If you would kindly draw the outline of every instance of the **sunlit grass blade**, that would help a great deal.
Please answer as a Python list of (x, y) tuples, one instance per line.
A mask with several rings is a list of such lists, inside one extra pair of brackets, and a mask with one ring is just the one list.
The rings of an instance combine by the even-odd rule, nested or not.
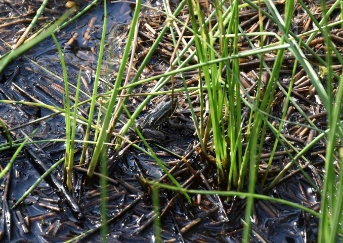
[[(254, 194), (255, 190), (257, 174), (257, 170), (259, 163), (263, 145), (266, 128), (267, 124), (263, 122), (262, 114), (257, 111), (254, 116), (254, 123), (251, 135), (251, 139), (248, 143), (248, 148), (245, 153), (249, 154), (250, 152), (249, 181), (248, 192)], [(280, 49), (277, 53), (276, 60), (274, 64), (266, 90), (259, 108), (264, 111), (266, 110), (268, 114), (269, 112), (268, 104), (272, 99), (272, 94), (274, 93), (277, 86), (276, 85), (279, 75), (284, 54), (284, 50)], [(281, 41), (281, 44), (286, 41), (292, 18), (293, 7), (293, 0), (286, 3), (285, 13), (286, 17), (285, 24), (282, 19), (278, 19), (276, 23), (278, 27), (283, 29), (284, 34)], [(249, 238), (251, 223), (250, 219), (252, 211), (254, 199), (253, 197), (248, 197), (247, 200), (245, 215), (245, 221), (248, 225), (244, 229), (243, 238), (246, 243)], [(267, 2), (267, 7), (276, 11), (272, 2)], [(256, 141), (259, 139), (261, 141)]]
[[(67, 70), (64, 58), (63, 53), (57, 39), (53, 33), (52, 32), (52, 36), (56, 46), (59, 53), (61, 65), (62, 66), (64, 85), (65, 93), (63, 97), (65, 114), (66, 139), (65, 164), (65, 180), (67, 187), (69, 191), (72, 190), (72, 169), (74, 161), (72, 160), (73, 158), (70, 153), (71, 151), (71, 113), (70, 106), (71, 108), (71, 103), (69, 95), (69, 87)], [(77, 109), (77, 107), (74, 108)]]
[[(207, 63), (209, 67), (199, 67), (199, 76), (204, 73), (204, 77), (207, 87), (210, 109), (211, 129), (212, 127), (214, 138), (214, 144), (216, 147), (216, 155), (218, 175), (218, 181), (225, 180), (223, 179), (228, 177), (223, 173), (227, 168), (226, 142), (223, 136), (223, 132), (221, 122), (224, 97), (220, 85), (221, 79), (219, 75), (218, 68), (216, 63), (211, 64), (207, 61), (214, 59), (215, 55), (208, 46), (213, 46), (213, 38), (209, 34), (210, 24), (208, 27), (205, 23), (205, 20), (198, 2), (193, 7), (193, 2), (188, 1), (188, 6), (190, 9), (191, 21), (194, 34), (194, 38), (196, 49), (196, 53), (199, 63)], [(201, 91), (200, 94), (200, 100), (202, 101), (205, 99)], [(202, 85), (200, 81), (200, 90)], [(203, 110), (203, 106), (201, 106), (201, 110)]]
[[(95, 111), (98, 89), (99, 85), (99, 81), (101, 70), (105, 44), (107, 25), (107, 17), (108, 19), (106, 1), (104, 1), (104, 10), (103, 25), (100, 48), (99, 52), (96, 72), (93, 87), (90, 106), (87, 126), (84, 139), (85, 141), (80, 160), (80, 165), (84, 165), (85, 161), (86, 154), (88, 149), (88, 143), (86, 143), (90, 138), (90, 131), (93, 124), (92, 124)], [(92, 172), (97, 163), (97, 161), (92, 160), (92, 161), (89, 167), (89, 171), (88, 173), (92, 174)], [(96, 147), (103, 146), (98, 144), (98, 146)], [(112, 111), (108, 111), (108, 113), (110, 112)]]
[(103, 242), (106, 242), (106, 238), (108, 233), (108, 224), (105, 223), (108, 222), (107, 210), (108, 202), (108, 196), (107, 189), (108, 191), (107, 168), (107, 161), (108, 163), (107, 150), (108, 146), (106, 143), (104, 146), (105, 149), (101, 152), (101, 159), (100, 168), (101, 174), (100, 181), (101, 191), (100, 189), (101, 197), (101, 204), (100, 208), (101, 220), (102, 227), (100, 228), (100, 232), (102, 239)]
[[(108, 129), (110, 125), (110, 122), (112, 118), (112, 112), (114, 108), (117, 101), (117, 97), (126, 66), (126, 63), (128, 59), (130, 48), (132, 41), (134, 35), (135, 29), (139, 27), (137, 23), (140, 12), (141, 4), (141, 0), (137, 0), (135, 12), (131, 24), (132, 28), (130, 30), (125, 48), (122, 59), (121, 65), (119, 69), (116, 82), (110, 97), (107, 109), (99, 136), (94, 151), (89, 168), (88, 169), (87, 178), (91, 177), (99, 160), (101, 152), (103, 149), (103, 144), (109, 140), (111, 133)], [(106, 9), (103, 10), (106, 11)]]
[(11, 159), (4, 169), (0, 172), (0, 178), (2, 178), (11, 168), (15, 160), (19, 154), (25, 146), (31, 137), (38, 129), (35, 129), (20, 145), (17, 149), (13, 155)]
[(51, 166), (50, 166), (48, 170), (44, 172), (44, 174), (39, 177), (35, 182), (35, 183), (30, 186), (25, 192), (11, 208), (12, 209), (16, 208), (21, 202), (23, 202), (26, 197), (35, 190), (38, 185), (54, 170), (61, 164), (65, 161), (65, 158), (61, 158), (61, 159)]
[(81, 79), (81, 69), (80, 69), (77, 81), (77, 85), (76, 89), (74, 106), (73, 115), (73, 121), (71, 125), (71, 134), (69, 150), (70, 162), (68, 165), (68, 168), (67, 173), (69, 176), (70, 183), (71, 185), (72, 173), (72, 166), (74, 166), (75, 145), (75, 140), (77, 129), (77, 120), (76, 120), (78, 109), (79, 100), (79, 96), (81, 88), (80, 89)]
[(11, 137), (10, 133), (5, 124), (0, 117), (0, 125), (3, 130), (4, 130), (5, 134), (6, 137), (9, 143), (9, 147), (12, 147), (13, 141)]
[(39, 43), (45, 39), (51, 36), (52, 33), (58, 29), (67, 18), (77, 10), (76, 6), (67, 11), (53, 24), (44, 32), (43, 32), (35, 38), (28, 42), (23, 44), (19, 47), (16, 49), (11, 51), (6, 55), (5, 55), (1, 58), (0, 59), (0, 74), (4, 69), (12, 60)]
[(297, 203), (292, 202), (287, 200), (273, 197), (261, 194), (244, 192), (230, 191), (205, 190), (193, 190), (184, 188), (180, 189), (174, 186), (162, 183), (154, 182), (156, 181), (150, 181), (146, 180), (146, 182), (152, 185), (153, 185), (170, 190), (177, 191), (182, 193), (186, 192), (189, 194), (213, 195), (218, 195), (224, 197), (231, 197), (236, 196), (242, 198), (247, 198), (251, 197), (255, 199), (266, 200), (274, 202), (292, 207), (301, 210), (310, 214), (316, 217), (320, 217), (320, 213), (319, 213), (312, 209)]
[(161, 228), (160, 215), (160, 211), (159, 206), (160, 208), (159, 192), (159, 188), (153, 184), (152, 187), (152, 199), (154, 215), (154, 228), (155, 242), (162, 242), (161, 233)]
[[(230, 141), (230, 164), (226, 166), (225, 170), (229, 171), (227, 190), (232, 190), (233, 188), (237, 188), (238, 182), (239, 169), (242, 164), (242, 136), (241, 127), (242, 113), (240, 89), (240, 83), (237, 78), (240, 76), (239, 63), (238, 59), (233, 59), (231, 66), (227, 61), (226, 66), (227, 79), (226, 83), (227, 87), (226, 93), (228, 100), (224, 100), (224, 107), (227, 102), (225, 109), (228, 110), (228, 114), (227, 135)], [(238, 55), (238, 43), (239, 21), (239, 14), (238, 9), (239, 1), (233, 1), (231, 7), (232, 10), (231, 15), (231, 19), (228, 26), (228, 30), (221, 30), (222, 34), (229, 33), (235, 36), (231, 39), (230, 52), (225, 53), (224, 51), (225, 56)], [(223, 49), (229, 44), (224, 38), (222, 48)], [(224, 136), (223, 141), (217, 141), (223, 143), (226, 139)], [(220, 136), (220, 134), (216, 136)]]
[[(337, 241), (339, 225), (338, 224), (342, 219), (342, 204), (337, 204), (342, 202), (343, 193), (336, 190), (342, 188), (342, 185), (336, 185), (335, 159), (336, 147), (338, 144), (338, 137), (342, 142), (343, 134), (342, 126), (339, 124), (342, 109), (343, 91), (343, 74), (341, 74), (335, 100), (334, 98), (333, 85), (333, 71), (329, 68), (327, 71), (327, 81), (328, 103), (326, 107), (328, 114), (329, 126), (328, 143), (326, 149), (326, 157), (324, 181), (323, 194), (321, 205), (321, 215), (319, 227), (319, 234), (318, 238), (319, 242), (333, 242)], [(335, 49), (330, 38), (330, 29), (326, 27), (322, 29), (323, 33), (324, 41), (327, 50), (326, 53), (326, 62), (330, 68), (332, 61), (331, 53)], [(325, 25), (328, 23), (329, 19), (328, 13), (326, 11), (326, 2), (321, 0), (321, 5), (323, 14), (321, 22)], [(342, 169), (340, 169), (338, 181), (343, 181), (342, 177), (343, 175)], [(341, 144), (338, 149), (338, 153), (342, 153)], [(336, 3), (338, 6), (338, 1)]]
[[(339, 231), (342, 231), (340, 224), (342, 223), (343, 201), (343, 174), (342, 170), (341, 170), (339, 174), (339, 179), (337, 185), (337, 192), (335, 200), (336, 200), (336, 204), (332, 210), (332, 217), (330, 225), (328, 228), (324, 224), (324, 230), (331, 230), (332, 233), (329, 235), (331, 236), (329, 240), (332, 242), (336, 242), (337, 240)], [(343, 164), (343, 147), (339, 147), (338, 152), (340, 167), (342, 168)], [(339, 95), (342, 97), (343, 99), (343, 95)]]
[(18, 48), (24, 41), (27, 37), (29, 33), (36, 24), (40, 15), (41, 15), (45, 8), (47, 3), (48, 3), (48, 0), (44, 0), (41, 5), (41, 6), (37, 11), (35, 16), (32, 20), (30, 24), (26, 29), (25, 31), (17, 42), (15, 46), (12, 48), (14, 49)]

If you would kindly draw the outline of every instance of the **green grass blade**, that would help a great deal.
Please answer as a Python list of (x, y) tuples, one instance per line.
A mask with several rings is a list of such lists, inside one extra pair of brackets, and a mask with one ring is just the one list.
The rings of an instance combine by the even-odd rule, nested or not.
[[(89, 113), (87, 126), (85, 134), (84, 141), (88, 141), (90, 137), (90, 132), (92, 125), (95, 109), (99, 84), (99, 80), (101, 72), (102, 61), (104, 52), (106, 35), (107, 25), (107, 20), (108, 18), (106, 1), (104, 1), (104, 8), (103, 25), (102, 34), (100, 43), (100, 47), (95, 78), (93, 88)], [(80, 160), (80, 165), (84, 165), (85, 160), (87, 151), (88, 149), (88, 143), (85, 143), (82, 152)], [(94, 163), (89, 166), (92, 168), (96, 166), (96, 162), (92, 162)]]
[(4, 169), (0, 172), (0, 179), (10, 170), (14, 162), (17, 157), (29, 140), (32, 135), (38, 130), (36, 128), (20, 145), (17, 149), (15, 153), (13, 155), (11, 159)]
[(30, 41), (26, 43), (25, 43), (16, 49), (11, 51), (0, 59), (0, 74), (4, 69), (12, 60), (33, 47), (48, 37), (50, 37), (52, 33), (59, 29), (59, 28), (66, 19), (77, 10), (77, 7), (74, 7), (70, 9), (64, 14), (52, 25), (44, 32), (39, 35)]
[(97, 164), (99, 160), (102, 149), (104, 143), (108, 141), (110, 135), (112, 134), (108, 130), (112, 116), (112, 112), (116, 103), (118, 92), (119, 94), (119, 89), (124, 73), (129, 54), (130, 48), (135, 31), (135, 28), (137, 28), (140, 26), (137, 24), (141, 6), (142, 0), (137, 0), (135, 12), (131, 24), (132, 28), (130, 30), (125, 48), (122, 59), (122, 62), (118, 72), (117, 79), (115, 86), (112, 92), (110, 100), (108, 106), (107, 112), (104, 119), (97, 143), (95, 147), (93, 155), (88, 171), (87, 176), (88, 178), (92, 177), (94, 171)]
[(32, 185), (26, 191), (11, 208), (12, 210), (16, 207), (22, 202), (23, 202), (26, 197), (32, 192), (34, 191), (39, 184), (40, 183), (55, 169), (61, 164), (65, 161), (65, 158), (62, 158), (50, 167), (49, 168), (42, 176), (38, 178), (36, 182)]

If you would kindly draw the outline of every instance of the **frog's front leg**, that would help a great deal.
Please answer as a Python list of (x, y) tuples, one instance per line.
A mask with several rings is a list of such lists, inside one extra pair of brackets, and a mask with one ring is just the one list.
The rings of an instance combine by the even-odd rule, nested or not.
[(151, 129), (146, 128), (142, 130), (142, 135), (143, 133), (144, 138), (153, 140), (154, 141), (162, 143), (166, 140), (166, 136), (165, 135), (163, 132)]

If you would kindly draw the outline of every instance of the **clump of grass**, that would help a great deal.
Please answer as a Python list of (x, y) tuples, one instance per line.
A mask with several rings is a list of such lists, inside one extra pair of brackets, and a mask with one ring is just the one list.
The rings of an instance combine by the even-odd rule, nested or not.
[[(213, 142), (212, 147), (216, 155), (219, 183), (227, 184), (227, 191), (234, 189), (243, 190), (244, 181), (248, 178), (249, 184), (248, 192), (253, 195), (255, 191), (256, 176), (259, 163), (259, 157), (267, 128), (271, 129), (276, 137), (273, 149), (273, 155), (279, 143), (284, 144), (285, 138), (281, 135), (284, 119), (280, 124), (278, 129), (274, 129), (268, 120), (274, 93), (277, 85), (285, 48), (294, 54), (297, 60), (294, 65), (294, 71), (298, 61), (302, 65), (315, 86), (319, 96), (328, 110), (332, 110), (332, 103), (336, 104), (334, 112), (328, 117), (332, 122), (330, 132), (331, 136), (327, 152), (327, 161), (331, 162), (327, 168), (330, 172), (325, 181), (331, 183), (330, 189), (331, 193), (336, 192), (333, 179), (335, 174), (333, 170), (334, 150), (332, 146), (337, 141), (335, 133), (339, 121), (337, 116), (340, 111), (340, 95), (334, 103), (332, 97), (332, 83), (327, 84), (329, 88), (325, 90), (312, 66), (304, 56), (299, 46), (305, 46), (309, 51), (309, 47), (290, 31), (293, 9), (294, 5), (292, 1), (287, 2), (285, 8), (285, 22), (271, 1), (265, 3), (271, 14), (262, 11), (260, 7), (249, 1), (247, 3), (258, 10), (276, 23), (282, 33), (280, 40), (279, 47), (273, 46), (278, 53), (274, 65), (271, 71), (264, 63), (262, 54), (269, 51), (262, 43), (263, 29), (260, 30), (261, 41), (263, 48), (256, 48), (239, 55), (237, 49), (237, 39), (240, 33), (237, 9), (241, 7), (238, 1), (232, 1), (229, 8), (218, 1), (214, 1), (215, 10), (213, 13), (217, 19), (218, 25), (218, 30), (207, 21), (199, 4), (188, 0), (188, 4), (193, 29), (197, 58), (202, 65), (198, 67), (200, 73), (204, 75), (210, 107), (210, 119), (206, 126), (211, 126), (213, 134)], [(261, 61), (260, 71), (265, 67), (271, 75), (267, 82), (262, 82), (262, 71), (258, 82), (258, 90), (255, 101), (251, 98), (245, 99), (240, 93), (238, 56), (249, 55), (257, 55)], [(242, 132), (241, 127), (242, 103), (250, 107), (249, 128), (245, 136), (247, 143), (245, 150), (242, 146)], [(246, 227), (243, 240), (248, 241), (249, 233), (250, 218), (253, 202), (253, 196), (248, 196), (245, 221)], [(327, 213), (320, 222), (326, 223), (321, 232), (327, 232), (327, 227), (335, 225), (333, 234), (326, 234), (331, 236), (330, 240), (334, 240), (337, 235), (338, 216), (329, 223)], [(315, 142), (306, 146), (302, 152), (293, 147), (298, 153), (289, 164), (271, 184), (275, 185), (280, 178), (298, 158), (304, 154)], [(283, 119), (289, 106), (291, 87), (286, 96), (286, 104), (283, 111)], [(330, 207), (338, 210), (334, 215), (340, 215), (341, 207), (331, 205), (323, 206), (327, 212)], [(328, 80), (333, 80), (330, 76), (332, 72), (329, 61), (324, 64), (329, 70)], [(200, 131), (198, 135), (201, 140), (206, 141), (206, 135)], [(333, 51), (339, 55), (327, 37), (327, 46), (331, 47)], [(204, 100), (201, 82), (199, 87), (201, 100)], [(264, 95), (260, 93), (260, 89), (266, 84)], [(299, 111), (306, 117), (301, 108), (292, 102)], [(309, 121), (312, 129), (317, 129), (313, 123)], [(266, 173), (261, 185), (263, 185), (268, 172)], [(325, 196), (329, 187), (324, 187)], [(324, 36), (329, 36), (327, 32), (323, 32)], [(290, 79), (294, 79), (295, 71)], [(226, 75), (222, 76), (223, 68)], [(217, 50), (212, 49), (216, 44)], [(269, 167), (272, 160), (272, 156), (269, 162)], [(329, 11), (333, 11), (334, 5)], [(249, 171), (248, 176), (245, 171)]]

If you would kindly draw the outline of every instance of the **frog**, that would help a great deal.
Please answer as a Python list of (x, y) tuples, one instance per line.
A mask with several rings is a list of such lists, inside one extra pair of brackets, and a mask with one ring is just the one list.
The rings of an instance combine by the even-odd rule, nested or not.
[(166, 140), (166, 136), (163, 132), (159, 131), (161, 125), (168, 120), (168, 118), (172, 116), (176, 108), (177, 104), (177, 97), (172, 99), (168, 96), (162, 100), (144, 119), (141, 123), (137, 126), (140, 130), (145, 138), (150, 139), (157, 142), (162, 142)]

